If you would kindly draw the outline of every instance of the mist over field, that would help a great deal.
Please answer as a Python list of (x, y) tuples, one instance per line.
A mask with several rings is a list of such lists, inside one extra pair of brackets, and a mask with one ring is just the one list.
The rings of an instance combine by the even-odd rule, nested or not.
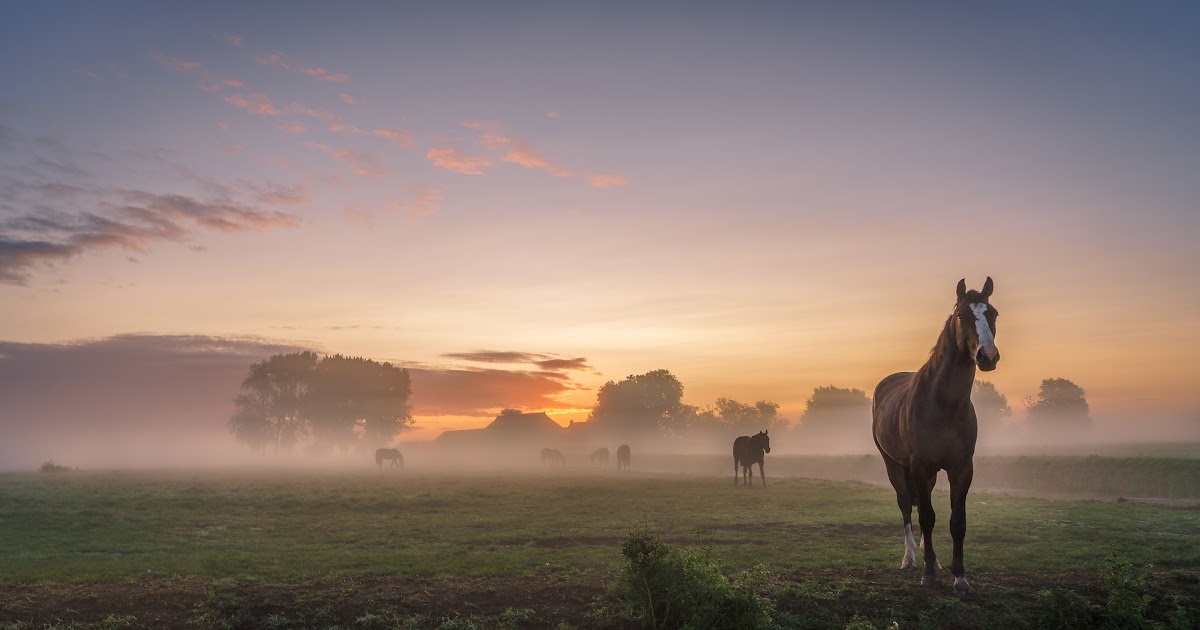
[[(298, 351), (295, 347), (260, 340), (188, 336), (128, 336), (66, 345), (0, 343), (0, 471), (33, 470), (45, 461), (86, 469), (266, 467), (372, 467), (375, 444), (357, 444), (344, 449), (316, 452), (297, 446), (291, 452), (257, 451), (236, 442), (227, 424), (233, 411), (233, 401), (250, 364), (276, 353)], [(678, 435), (652, 435), (612, 432), (593, 436), (508, 438), (500, 435), (467, 445), (452, 445), (436, 439), (414, 440), (403, 431), (378, 446), (399, 446), (410, 470), (515, 470), (542, 468), (537, 452), (544, 446), (563, 449), (569, 469), (592, 469), (587, 457), (595, 448), (608, 447), (613, 454), (621, 442), (633, 446), (635, 470), (724, 474), (729, 467), (730, 444), (739, 431), (729, 428)], [(1061, 434), (1037, 429), (1021, 414), (1000, 418), (981, 417), (977, 455), (1132, 455), (1144, 452), (1197, 456), (1189, 445), (1200, 437), (1198, 416), (1184, 412), (1094, 412), (1087, 429)], [(803, 422), (803, 416), (785, 417), (771, 431), (773, 451), (767, 459), (769, 472), (787, 471), (780, 458), (878, 455), (870, 435), (870, 408), (861, 406), (836, 417), (836, 426), (817, 427)], [(451, 385), (434, 398), (423, 396), (418, 368), (413, 394), (415, 410), (443, 408), (480, 395)], [(809, 467), (804, 474), (837, 478), (838, 472)], [(483, 399), (475, 403), (502, 405), (504, 392), (497, 393), (495, 402)], [(1169, 443), (1181, 443), (1173, 453)]]

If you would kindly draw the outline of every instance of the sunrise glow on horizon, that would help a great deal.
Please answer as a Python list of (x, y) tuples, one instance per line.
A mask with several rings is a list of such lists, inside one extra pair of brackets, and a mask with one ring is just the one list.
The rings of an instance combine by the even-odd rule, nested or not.
[(0, 249), (0, 341), (26, 350), (133, 335), (149, 347), (156, 337), (195, 335), (369, 357), (426, 372), (415, 384), (415, 439), (485, 424), (504, 407), (547, 412), (559, 423), (585, 419), (603, 382), (665, 367), (685, 385), (685, 403), (707, 405), (719, 397), (773, 401), (794, 421), (817, 385), (872, 389), (884, 375), (921, 366), (952, 307), (959, 278), (975, 289), (992, 276), (1002, 363), (986, 376), (1018, 408), (1044, 378), (1065, 377), (1084, 387), (1097, 414), (1161, 413), (1200, 418), (1195, 357), (1200, 355), (1200, 125), (1199, 9), (1191, 5), (899, 5), (438, 3), (339, 7), (302, 3), (158, 5), (82, 4), (10, 7), (0, 38)]

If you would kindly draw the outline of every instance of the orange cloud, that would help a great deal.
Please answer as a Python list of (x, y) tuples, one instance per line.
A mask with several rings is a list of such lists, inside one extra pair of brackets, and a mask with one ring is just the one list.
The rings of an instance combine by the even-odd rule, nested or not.
[(373, 155), (363, 152), (346, 149), (336, 149), (320, 143), (310, 142), (306, 146), (317, 148), (329, 154), (336, 160), (347, 163), (355, 174), (363, 176), (384, 174), (386, 170)]
[[(201, 79), (198, 86), (203, 90), (213, 92), (220, 91), (227, 87), (241, 88), (243, 84), (240, 80), (225, 78), (219, 78), (207, 69), (199, 62), (186, 60), (156, 52), (151, 55), (153, 59), (168, 69), (179, 72), (201, 72)], [(116, 73), (115, 67), (110, 64), (112, 71)]]
[(473, 119), (464, 121), (460, 124), (464, 127), (480, 131), (479, 142), (488, 149), (494, 151), (506, 150), (501, 160), (508, 163), (516, 164), (525, 168), (541, 170), (555, 177), (565, 178), (572, 175), (570, 171), (555, 164), (540, 154), (528, 141), (500, 133), (504, 125), (496, 121), (490, 121)]
[(239, 93), (225, 97), (225, 101), (252, 114), (268, 116), (276, 116), (280, 115), (279, 109), (274, 106), (266, 95), (261, 93), (257, 93), (243, 94)]
[(254, 60), (264, 65), (275, 66), (319, 79), (336, 82), (344, 82), (349, 81), (348, 75), (341, 73), (331, 73), (324, 68), (308, 68), (291, 64), (283, 54), (277, 52), (269, 53), (269, 54), (254, 56)]
[(437, 167), (463, 174), (478, 175), (482, 174), (484, 170), (492, 164), (491, 160), (480, 156), (473, 156), (449, 147), (432, 147), (427, 152), (426, 157)]
[(362, 133), (361, 129), (355, 126), (339, 122), (331, 123), (328, 128), (330, 132), (345, 135), (350, 135)]
[(629, 183), (629, 179), (624, 176), (613, 174), (592, 174), (587, 176), (588, 183), (593, 187), (600, 188), (626, 187)]
[(390, 140), (398, 147), (402, 149), (407, 149), (411, 147), (413, 143), (412, 135), (409, 132), (393, 128), (381, 128), (373, 131), (373, 135)]
[(573, 391), (570, 383), (541, 373), (498, 370), (468, 370), (409, 368), (413, 387), (412, 404), (414, 414), (424, 416), (451, 415), (476, 416), (493, 416), (498, 409), (509, 407), (527, 409), (574, 409), (573, 405), (556, 400), (556, 396)]
[(339, 98), (345, 103), (351, 105), (362, 105), (366, 103), (345, 92), (339, 93)]

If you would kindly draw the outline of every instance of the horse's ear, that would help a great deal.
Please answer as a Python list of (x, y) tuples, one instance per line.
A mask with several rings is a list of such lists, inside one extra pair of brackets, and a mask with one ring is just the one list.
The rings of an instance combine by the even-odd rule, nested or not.
[(957, 299), (960, 301), (965, 297), (967, 289), (966, 288), (965, 278), (959, 280), (957, 287)]
[(764, 430), (764, 435), (765, 435), (769, 434), (769, 430)]
[(993, 282), (989, 275), (986, 280), (982, 289), (981, 294), (985, 299), (989, 298), (993, 291)]

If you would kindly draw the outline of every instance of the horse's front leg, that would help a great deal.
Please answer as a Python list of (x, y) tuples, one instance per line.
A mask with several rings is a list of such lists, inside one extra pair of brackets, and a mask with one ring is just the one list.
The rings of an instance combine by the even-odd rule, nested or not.
[(953, 471), (948, 471), (948, 476), (951, 492), (951, 513), (950, 527), (953, 543), (953, 558), (951, 566), (951, 571), (954, 577), (954, 590), (957, 595), (964, 595), (972, 590), (965, 576), (963, 549), (966, 530), (966, 516), (965, 511), (966, 497), (973, 478), (973, 462), (968, 461), (965, 465)]
[(932, 535), (936, 520), (936, 516), (932, 504), (931, 494), (933, 485), (930, 481), (928, 476), (914, 470), (910, 478), (916, 486), (915, 492), (918, 503), (919, 521), (922, 533), (922, 542), (924, 561), (924, 570), (922, 580), (922, 586), (933, 586), (937, 581), (937, 570), (938, 564), (932, 541)]
[(759, 461), (758, 465), (760, 472), (760, 478), (761, 478), (764, 489), (766, 486), (764, 467), (764, 461)]

